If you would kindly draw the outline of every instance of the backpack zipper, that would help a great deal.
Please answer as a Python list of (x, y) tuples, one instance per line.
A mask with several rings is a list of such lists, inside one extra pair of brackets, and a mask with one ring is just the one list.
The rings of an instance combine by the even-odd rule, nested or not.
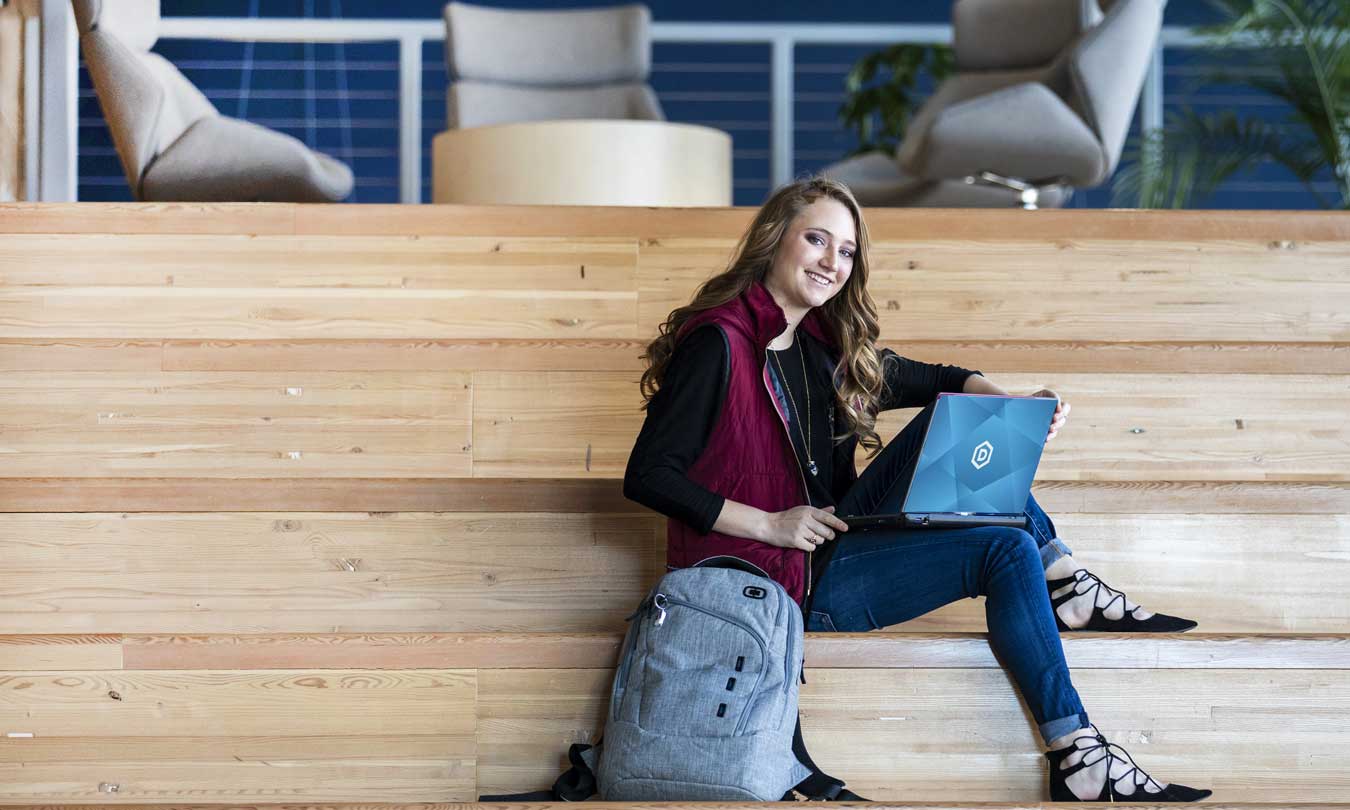
[[(747, 624), (735, 618), (682, 599), (668, 597), (666, 594), (657, 593), (653, 599), (653, 607), (660, 612), (654, 626), (659, 627), (664, 623), (669, 605), (680, 605), (736, 626), (742, 629), (758, 644), (761, 651), (761, 669), (752, 693), (758, 688), (763, 679), (769, 663), (767, 644), (760, 634)], [(752, 702), (747, 701), (732, 735), (739, 735), (748, 719)]]
[[(621, 714), (622, 702), (615, 700), (621, 688), (624, 692), (625, 699), (627, 695), (626, 682), (633, 658), (636, 654), (638, 645), (641, 639), (641, 621), (631, 623), (625, 640), (611, 693), (611, 715), (613, 720), (618, 720)], [(630, 622), (648, 609), (652, 601), (649, 597), (643, 601), (635, 612), (624, 620)]]

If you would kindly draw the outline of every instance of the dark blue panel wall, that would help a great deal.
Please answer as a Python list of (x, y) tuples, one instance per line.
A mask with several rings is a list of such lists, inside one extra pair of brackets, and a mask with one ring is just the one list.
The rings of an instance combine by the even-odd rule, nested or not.
[[(155, 47), (202, 89), (221, 112), (284, 131), (352, 165), (358, 179), (353, 202), (398, 202), (398, 51), (396, 43), (292, 44), (163, 40)], [(712, 125), (733, 136), (735, 203), (748, 206), (760, 202), (770, 187), (770, 58), (768, 45), (703, 45), (659, 43), (654, 46), (652, 83), (670, 120)], [(845, 72), (868, 46), (798, 46), (795, 67), (795, 172), (819, 169), (844, 156), (857, 142), (837, 121)], [(649, 4), (657, 21), (760, 22), (947, 22), (951, 0), (914, 0), (904, 3), (847, 0), (831, 3), (688, 0), (659, 0)], [(439, 19), (443, 3), (438, 0), (162, 0), (165, 16), (245, 16)], [(82, 71), (80, 107), (80, 199), (125, 200), (131, 198), (88, 78)], [(1186, 104), (1208, 110), (1232, 107), (1278, 121), (1283, 109), (1242, 88), (1192, 87), (1198, 54), (1169, 50), (1164, 74), (1168, 107)], [(1278, 167), (1269, 166), (1229, 183), (1208, 203), (1208, 207), (1290, 209), (1318, 207), (1311, 193)], [(430, 199), (430, 139), (444, 128), (446, 79), (442, 45), (436, 41), (423, 49), (423, 199)], [(1167, 9), (1168, 25), (1196, 24), (1210, 19), (1203, 0), (1172, 0)], [(493, 1), (494, 5), (518, 8), (562, 8), (613, 4), (600, 2)], [(1107, 207), (1110, 187), (1078, 192), (1070, 204), (1079, 207)]]

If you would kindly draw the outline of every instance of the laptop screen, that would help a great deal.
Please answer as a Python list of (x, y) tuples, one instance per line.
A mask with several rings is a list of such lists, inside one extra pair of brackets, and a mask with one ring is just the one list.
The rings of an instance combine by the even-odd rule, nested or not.
[(934, 410), (903, 507), (905, 513), (924, 512), (1014, 514), (1023, 513), (1056, 405), (1055, 399), (956, 394), (941, 394)]

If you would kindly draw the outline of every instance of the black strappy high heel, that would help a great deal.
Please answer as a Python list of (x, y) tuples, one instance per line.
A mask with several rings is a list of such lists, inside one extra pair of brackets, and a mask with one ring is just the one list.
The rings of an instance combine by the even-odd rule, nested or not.
[[(1062, 632), (1087, 631), (1112, 632), (1182, 632), (1195, 628), (1198, 622), (1188, 619), (1157, 613), (1146, 619), (1135, 618), (1134, 614), (1141, 606), (1126, 610), (1121, 619), (1109, 619), (1103, 614), (1106, 609), (1118, 602), (1125, 605), (1125, 594), (1107, 585), (1099, 578), (1087, 570), (1080, 568), (1075, 571), (1073, 577), (1051, 580), (1047, 582), (1058, 629)], [(1079, 628), (1069, 628), (1058, 615), (1058, 607), (1077, 597), (1090, 593), (1094, 605), (1086, 625)], [(1103, 589), (1110, 596), (1104, 606), (1097, 606), (1098, 596)], [(1053, 595), (1070, 583), (1074, 586), (1072, 590), (1058, 597)]]
[[(1050, 762), (1049, 777), (1050, 802), (1108, 802), (1121, 801), (1153, 803), (1193, 802), (1209, 797), (1213, 790), (1193, 788), (1173, 783), (1163, 786), (1141, 769), (1123, 748), (1106, 740), (1095, 727), (1090, 726), (1096, 737), (1083, 736), (1074, 740), (1073, 744), (1064, 748), (1047, 751), (1045, 755)], [(1106, 760), (1106, 778), (1098, 796), (1090, 799), (1080, 799), (1067, 784), (1068, 778), (1079, 771), (1093, 766)], [(1118, 761), (1128, 764), (1128, 771), (1113, 779), (1111, 775), (1112, 765)], [(1077, 752), (1082, 752), (1082, 758), (1073, 765), (1066, 765), (1067, 757)], [(1118, 786), (1130, 786), (1130, 793), (1122, 793)]]

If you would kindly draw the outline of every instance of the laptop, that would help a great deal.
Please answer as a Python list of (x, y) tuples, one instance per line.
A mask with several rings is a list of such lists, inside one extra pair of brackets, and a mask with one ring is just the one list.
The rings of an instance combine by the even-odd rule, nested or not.
[(939, 396), (899, 513), (841, 517), (853, 531), (988, 526), (1026, 527), (1025, 508), (1057, 403), (1054, 398), (943, 393)]

